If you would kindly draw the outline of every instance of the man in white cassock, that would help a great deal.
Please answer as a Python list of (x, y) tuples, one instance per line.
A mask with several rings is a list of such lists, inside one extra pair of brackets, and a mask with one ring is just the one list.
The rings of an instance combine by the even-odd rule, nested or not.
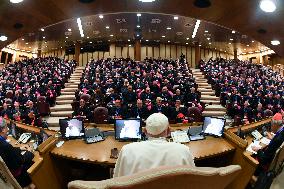
[(168, 166), (189, 165), (194, 167), (195, 165), (192, 155), (188, 147), (182, 144), (172, 142), (168, 142), (166, 139), (170, 131), (168, 119), (164, 114), (158, 113), (154, 113), (147, 118), (146, 123), (146, 134), (150, 140), (140, 142), (136, 142), (129, 144), (125, 145), (121, 150), (115, 166), (114, 173), (113, 177), (117, 177), (129, 175), (145, 170), (155, 168), (161, 166)]
[(74, 125), (74, 123), (70, 121), (69, 123), (68, 121), (68, 127), (66, 129), (65, 136), (68, 137), (75, 137), (80, 136), (80, 132), (78, 128)]

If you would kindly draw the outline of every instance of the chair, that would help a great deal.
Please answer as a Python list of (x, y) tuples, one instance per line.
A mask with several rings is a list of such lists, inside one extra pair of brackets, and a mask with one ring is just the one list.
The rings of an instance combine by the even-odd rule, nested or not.
[(46, 116), (50, 114), (50, 106), (46, 101), (46, 97), (42, 96), (39, 96), (37, 99), (37, 107), (40, 115), (42, 116)]
[(0, 157), (0, 188), (3, 189), (22, 189), (22, 188), (13, 176), (6, 165), (1, 156)]
[(192, 122), (203, 122), (202, 112), (198, 109), (200, 108), (194, 107), (189, 107), (188, 109), (188, 113), (189, 121)]
[(68, 189), (115, 189), (146, 189), (158, 189), (156, 188), (169, 189), (177, 188), (180, 189), (220, 189), (224, 188), (230, 184), (236, 177), (240, 172), (242, 168), (238, 165), (232, 165), (225, 167), (218, 168), (200, 167), (179, 166), (175, 167), (160, 167), (141, 172), (128, 176), (118, 177), (101, 181), (73, 181), (68, 184)]
[(102, 124), (107, 122), (104, 120), (108, 120), (108, 109), (104, 107), (98, 107), (94, 109), (94, 122), (98, 124)]

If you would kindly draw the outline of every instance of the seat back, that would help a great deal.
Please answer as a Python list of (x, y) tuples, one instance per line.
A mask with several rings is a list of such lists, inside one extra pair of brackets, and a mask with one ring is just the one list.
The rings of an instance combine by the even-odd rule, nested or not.
[(200, 108), (194, 107), (189, 107), (188, 109), (188, 113), (189, 121), (194, 122), (203, 122), (202, 112), (198, 109)]
[(96, 109), (95, 107), (94, 114), (94, 122), (98, 124), (102, 124), (107, 122), (104, 120), (108, 120), (108, 109), (104, 107), (97, 107)]
[(69, 189), (93, 189), (97, 188), (104, 189), (146, 189), (158, 189), (156, 188), (171, 189), (175, 188), (182, 189), (222, 189), (229, 185), (236, 177), (242, 169), (238, 164), (225, 167), (218, 168), (200, 167), (180, 166), (174, 167), (161, 167), (144, 171), (128, 176), (118, 177), (102, 181), (74, 181), (69, 183), (68, 186)]
[(3, 189), (22, 189), (22, 188), (13, 176), (9, 170), (1, 156), (0, 157), (0, 188)]
[(47, 102), (43, 101), (39, 101), (41, 102), (37, 102), (37, 107), (38, 111), (41, 116), (46, 116), (50, 114), (50, 106)]

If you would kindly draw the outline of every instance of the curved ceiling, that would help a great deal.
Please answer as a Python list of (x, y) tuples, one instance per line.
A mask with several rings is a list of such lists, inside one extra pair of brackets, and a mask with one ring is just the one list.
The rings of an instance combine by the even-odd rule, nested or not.
[[(39, 29), (68, 19), (91, 15), (124, 12), (145, 12), (160, 13), (176, 15), (183, 15), (181, 16), (196, 18), (208, 21), (233, 29), (241, 33), (249, 36), (274, 50), (278, 54), (284, 56), (284, 50), (284, 23), (281, 19), (284, 18), (284, 9), (280, 0), (276, 0), (277, 8), (274, 13), (266, 13), (260, 10), (259, 5), (259, 0), (232, 0), (228, 1), (220, 0), (216, 0), (212, 1), (211, 6), (207, 8), (199, 8), (194, 5), (194, 0), (157, 0), (151, 3), (143, 3), (137, 0), (95, 0), (90, 3), (82, 3), (78, 0), (27, 0), (18, 4), (12, 4), (7, 0), (0, 2), (0, 34), (8, 36), (8, 40), (4, 42), (0, 42), (0, 48), (4, 47), (19, 38), (27, 34), (37, 33)], [(283, 43), (278, 46), (271, 46), (270, 41), (276, 39)]]

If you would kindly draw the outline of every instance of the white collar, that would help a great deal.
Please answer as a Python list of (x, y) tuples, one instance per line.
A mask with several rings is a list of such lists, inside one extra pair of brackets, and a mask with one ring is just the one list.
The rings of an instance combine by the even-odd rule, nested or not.
[(160, 142), (168, 142), (166, 138), (164, 137), (154, 138), (156, 137), (149, 137), (148, 139), (149, 141), (153, 141), (157, 142), (155, 141)]

